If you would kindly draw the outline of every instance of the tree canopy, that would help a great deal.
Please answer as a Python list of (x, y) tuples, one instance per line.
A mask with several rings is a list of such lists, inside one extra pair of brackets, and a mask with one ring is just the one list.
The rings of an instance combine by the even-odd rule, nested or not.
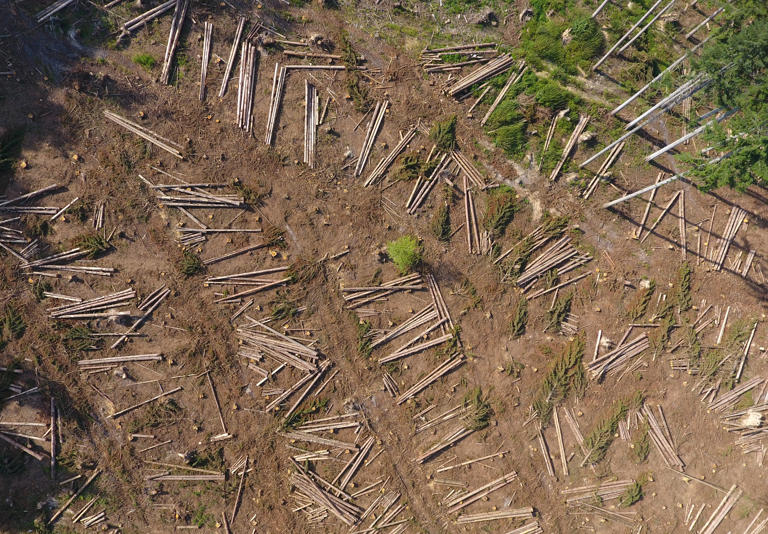
[[(696, 156), (687, 155), (681, 159), (693, 164), (691, 174), (696, 177), (700, 186), (706, 190), (723, 186), (743, 190), (753, 184), (768, 184), (768, 7), (763, 0), (747, 0), (735, 8), (728, 7), (726, 19), (717, 36), (704, 49), (700, 58), (694, 64), (695, 70), (707, 72), (713, 80), (710, 91), (715, 103), (722, 108), (740, 110), (725, 124), (714, 124), (703, 135), (709, 149)], [(716, 163), (708, 163), (716, 156)]]

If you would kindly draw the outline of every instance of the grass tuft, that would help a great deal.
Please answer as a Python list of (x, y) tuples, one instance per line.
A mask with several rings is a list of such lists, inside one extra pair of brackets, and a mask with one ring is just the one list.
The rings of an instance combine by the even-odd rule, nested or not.
[(157, 62), (155, 58), (151, 54), (145, 53), (139, 53), (141, 54), (134, 55), (132, 59), (134, 63), (143, 67), (146, 71), (150, 71), (156, 66)]

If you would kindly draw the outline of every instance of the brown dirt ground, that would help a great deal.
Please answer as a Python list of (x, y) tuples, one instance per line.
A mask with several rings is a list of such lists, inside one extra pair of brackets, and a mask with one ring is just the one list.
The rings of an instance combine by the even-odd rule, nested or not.
[[(143, 479), (153, 471), (143, 460), (173, 462), (188, 451), (223, 453), (223, 466), (248, 453), (253, 462), (233, 532), (263, 532), (347, 531), (334, 519), (313, 527), (295, 512), (288, 479), (291, 451), (277, 434), (280, 419), (262, 411), (266, 403), (253, 375), (239, 360), (230, 316), (238, 306), (213, 304), (215, 288), (202, 286), (202, 276), (182, 277), (176, 268), (181, 255), (173, 230), (186, 222), (179, 213), (159, 206), (136, 173), (158, 183), (168, 181), (149, 164), (191, 180), (230, 183), (234, 178), (265, 195), (263, 205), (238, 217), (237, 227), (273, 225), (285, 231), (286, 247), (259, 250), (210, 267), (211, 276), (320, 258), (349, 247), (349, 255), (324, 263), (319, 275), (303, 287), (291, 285), (279, 294), (309, 309), (290, 321), (290, 327), (306, 331), (340, 371), (325, 392), (329, 415), (360, 407), (384, 452), (354, 480), (358, 488), (387, 476), (390, 488), (402, 493), (411, 532), (506, 532), (518, 524), (508, 521), (462, 527), (443, 514), (438, 504), (450, 489), (435, 482), (436, 466), (508, 450), (505, 457), (447, 473), (471, 489), (514, 469), (519, 479), (468, 510), (478, 512), (504, 506), (534, 506), (545, 532), (610, 532), (627, 528), (592, 515), (568, 514), (560, 490), (600, 480), (649, 477), (643, 500), (628, 509), (649, 532), (682, 532), (685, 507), (691, 503), (717, 506), (721, 494), (667, 470), (655, 449), (641, 466), (634, 463), (628, 443), (617, 439), (604, 461), (594, 467), (579, 468), (581, 453), (566, 426), (566, 454), (575, 453), (569, 477), (562, 476), (553, 427), (544, 430), (558, 477), (547, 475), (532, 423), (524, 425), (550, 357), (567, 342), (562, 335), (542, 332), (550, 298), (532, 301), (527, 334), (512, 340), (507, 328), (518, 291), (502, 283), (489, 258), (467, 254), (462, 230), (446, 246), (434, 239), (429, 226), (440, 200), (434, 192), (417, 217), (383, 210), (382, 201), (404, 206), (411, 184), (366, 189), (341, 166), (347, 149), (358, 153), (366, 125), (353, 129), (361, 117), (343, 97), (345, 75), (322, 72), (289, 74), (274, 149), (262, 144), (274, 62), (283, 60), (274, 50), (260, 57), (252, 138), (235, 129), (236, 71), (224, 100), (214, 97), (225, 67), (211, 63), (206, 103), (197, 101), (201, 22), (214, 11), (214, 55), (227, 57), (236, 19), (230, 12), (206, 5), (192, 8), (193, 27), (186, 35), (188, 62), (176, 88), (156, 83), (159, 66), (149, 73), (130, 60), (139, 51), (162, 57), (170, 18), (139, 32), (124, 49), (82, 52), (23, 22), (23, 33), (6, 40), (17, 75), (0, 79), (0, 127), (27, 125), (22, 155), (30, 168), (16, 171), (5, 192), (9, 198), (55, 182), (63, 188), (43, 201), (59, 207), (76, 195), (91, 205), (107, 200), (106, 229), (116, 228), (115, 248), (96, 264), (119, 269), (113, 278), (86, 276), (51, 280), (53, 291), (86, 298), (134, 286), (142, 297), (164, 282), (174, 293), (125, 348), (87, 353), (86, 358), (162, 351), (164, 363), (125, 366), (135, 382), (165, 380), (137, 385), (107, 373), (88, 375), (76, 372), (81, 354), (64, 346), (61, 329), (45, 317), (50, 301), (36, 302), (28, 278), (7, 255), (0, 264), (0, 303), (17, 302), (28, 325), (24, 336), (3, 349), (0, 366), (17, 360), (25, 371), (17, 380), (55, 395), (64, 417), (60, 480), (97, 466), (104, 471), (89, 494), (103, 497), (110, 524), (124, 532), (167, 532), (202, 515), (209, 529), (231, 508), (238, 482), (154, 484)], [(501, 243), (503, 250), (537, 225), (542, 209), (567, 216), (583, 233), (580, 242), (596, 256), (584, 269), (600, 273), (599, 284), (591, 276), (576, 285), (573, 309), (590, 355), (598, 329), (615, 342), (626, 328), (625, 306), (642, 277), (654, 278), (660, 292), (667, 292), (681, 264), (677, 217), (669, 215), (643, 245), (630, 238), (646, 205), (640, 198), (609, 212), (598, 206), (619, 193), (604, 184), (590, 201), (581, 201), (564, 183), (549, 184), (537, 174), (521, 188), (514, 166), (498, 150), (483, 150), (485, 136), (475, 121), (463, 119), (468, 103), (457, 103), (439, 91), (440, 82), (427, 81), (412, 58), (359, 29), (349, 28), (352, 40), (385, 86), (371, 91), (393, 101), (368, 166), (368, 171), (418, 118), (428, 125), (436, 117), (459, 113), (458, 144), (494, 178), (517, 187), (524, 204)], [(382, 245), (407, 232), (423, 238), (426, 269), (435, 273), (470, 357), (465, 365), (418, 396), (416, 402), (398, 406), (384, 390), (378, 365), (357, 354), (356, 317), (344, 310), (339, 286), (368, 283), (379, 268), (385, 281), (398, 275), (392, 264), (378, 261)], [(670, 353), (663, 351), (639, 372), (590, 384), (583, 398), (570, 401), (585, 435), (618, 399), (643, 389), (650, 405), (662, 404), (686, 470), (724, 488), (737, 483), (746, 493), (721, 530), (740, 531), (765, 503), (766, 485), (754, 455), (745, 455), (690, 389), (696, 378), (669, 368)], [(763, 269), (768, 248), (766, 192), (756, 188), (741, 196), (727, 190), (704, 195), (687, 183), (660, 189), (650, 221), (678, 187), (686, 190), (689, 260), (694, 264), (693, 301), (731, 307), (731, 319), (766, 318), (766, 286), (754, 272), (746, 280), (728, 269), (717, 273), (695, 259), (696, 226), (718, 206), (712, 242), (724, 226), (731, 205), (748, 210), (748, 223), (740, 231), (725, 266), (741, 251), (756, 250)], [(60, 505), (70, 489), (50, 482), (45, 467), (0, 445), (0, 455), (23, 464), (21, 473), (0, 473), (0, 532), (25, 532), (50, 497)], [(449, 430), (450, 422), (416, 435), (413, 414), (434, 403), (432, 416), (458, 404), (469, 389), (481, 385), (495, 411), (490, 425), (423, 466), (411, 460)], [(319, 136), (316, 171), (294, 163), (302, 158), (303, 78), (317, 84), (322, 99), (335, 94)], [(179, 162), (102, 119), (105, 106), (170, 138), (187, 143), (189, 158)], [(173, 400), (184, 409), (177, 419), (146, 429), (148, 410), (140, 409), (115, 422), (105, 416), (177, 385), (185, 387)], [(293, 17), (308, 16), (309, 23), (286, 24), (293, 38), (320, 32), (335, 41), (345, 25), (342, 12), (292, 8)], [(375, 305), (374, 328), (387, 328), (428, 303), (427, 292), (414, 292)], [(47, 421), (47, 395), (31, 396), (0, 405), (0, 420)], [(56, 222), (45, 240), (52, 250), (68, 247), (91, 227), (69, 215)], [(653, 182), (657, 170), (625, 158), (621, 163), (617, 187), (628, 192)], [(428, 353), (404, 361), (392, 371), (402, 390), (435, 365), (440, 356)], [(197, 250), (205, 259), (260, 240), (252, 237), (213, 236)], [(232, 440), (209, 445), (208, 438), (220, 432), (218, 418), (202, 371), (210, 367)], [(760, 322), (744, 377), (764, 375), (768, 332)], [(212, 227), (228, 224), (237, 210), (196, 210)], [(257, 294), (255, 316), (267, 314), (279, 292)], [(498, 371), (510, 358), (526, 365), (518, 381)], [(39, 50), (49, 50), (49, 66), (60, 60), (57, 76), (43, 77)], [(481, 299), (474, 307), (461, 288), (467, 279)], [(287, 387), (300, 377), (285, 371), (274, 386)], [(94, 331), (113, 331), (120, 326), (101, 321), (89, 324)], [(455, 229), (463, 219), (458, 199), (451, 210)], [(339, 462), (318, 466), (318, 473), (332, 477)], [(704, 331), (703, 344), (714, 344), (716, 326)], [(128, 439), (132, 431), (153, 434), (156, 440)], [(430, 148), (429, 140), (420, 135), (410, 149)], [(171, 444), (140, 454), (142, 448), (167, 439)], [(651, 135), (674, 138), (661, 124)], [(44, 44), (30, 52), (23, 44), (35, 40)], [(57, 527), (63, 533), (71, 521), (66, 514)], [(486, 197), (481, 193), (476, 210), (483, 214)], [(23, 221), (28, 229), (40, 219), (31, 215)], [(335, 437), (355, 440), (347, 430)]]

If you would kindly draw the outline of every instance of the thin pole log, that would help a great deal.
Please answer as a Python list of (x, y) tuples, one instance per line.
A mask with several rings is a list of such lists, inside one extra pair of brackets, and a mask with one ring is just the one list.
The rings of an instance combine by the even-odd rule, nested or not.
[(98, 468), (86, 481), (70, 499), (51, 517), (47, 523), (49, 525), (55, 522), (71, 504), (91, 483), (100, 473), (102, 471)]
[(663, 0), (657, 0), (645, 14), (609, 49), (609, 51), (592, 67), (592, 71), (595, 71), (620, 45), (636, 28), (640, 26), (645, 19)]
[(175, 393), (183, 389), (184, 388), (180, 386), (173, 389), (146, 400), (115, 413), (107, 417), (115, 419), (133, 410), (143, 406), (161, 398)]
[[(635, 234), (634, 238), (638, 240), (641, 236), (648, 218), (649, 214), (657, 189), (657, 188), (652, 189), (639, 227)], [(662, 178), (664, 173), (658, 173), (655, 184), (658, 184)]]
[(201, 77), (199, 98), (201, 102), (205, 100), (206, 91), (205, 86), (207, 76), (208, 64), (210, 60), (211, 52), (211, 44), (213, 25), (207, 21), (204, 24), (204, 31), (203, 50), (201, 62)]
[(235, 62), (237, 51), (239, 47), (239, 42), (242, 36), (243, 30), (247, 19), (244, 17), (240, 17), (232, 47), (229, 56), (222, 81), (222, 83), (218, 95), (222, 99), (226, 92), (230, 75)]

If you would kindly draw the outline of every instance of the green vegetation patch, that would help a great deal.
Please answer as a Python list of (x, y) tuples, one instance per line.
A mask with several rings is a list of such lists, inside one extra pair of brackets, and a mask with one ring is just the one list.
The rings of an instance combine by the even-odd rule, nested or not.
[(145, 53), (140, 53), (135, 55), (134, 55), (132, 59), (134, 63), (144, 68), (145, 70), (150, 71), (157, 65), (157, 61), (151, 54)]
[(434, 142), (439, 150), (445, 151), (449, 151), (455, 148), (456, 140), (456, 129), (457, 119), (456, 115), (454, 115), (442, 121), (436, 121), (432, 127), (429, 134), (430, 139)]
[(406, 274), (418, 267), (422, 260), (422, 247), (418, 239), (411, 235), (405, 235), (387, 244), (387, 253), (401, 274)]
[(571, 395), (581, 395), (586, 388), (587, 380), (582, 362), (584, 351), (584, 338), (580, 336), (569, 342), (561, 353), (552, 363), (540, 387), (533, 405), (541, 421), (545, 425), (549, 422), (553, 410), (557, 403), (564, 401)]

